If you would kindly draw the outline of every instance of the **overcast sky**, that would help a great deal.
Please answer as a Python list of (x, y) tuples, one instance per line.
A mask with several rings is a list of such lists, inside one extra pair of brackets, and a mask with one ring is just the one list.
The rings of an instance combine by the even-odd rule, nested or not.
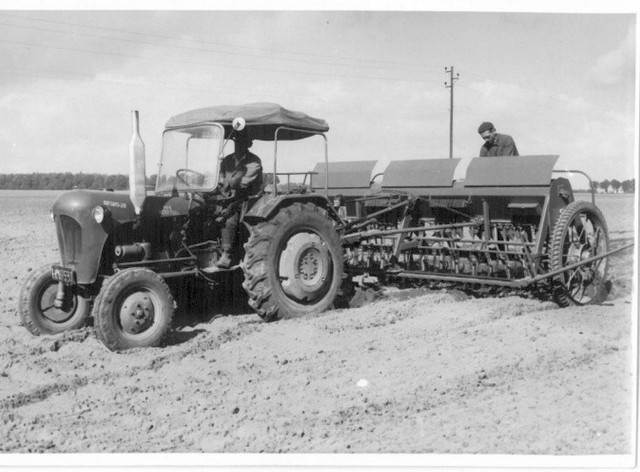
[(2, 173), (71, 171), (76, 172), (127, 173), (127, 152), (130, 135), (130, 109), (140, 110), (142, 137), (146, 144), (148, 174), (155, 172), (162, 128), (170, 116), (196, 107), (269, 101), (328, 120), (330, 160), (376, 159), (384, 163), (394, 159), (445, 158), (449, 156), (449, 89), (445, 88), (444, 68), (452, 65), (460, 76), (454, 87), (454, 157), (477, 156), (482, 142), (476, 131), (482, 121), (492, 121), (498, 131), (513, 136), (521, 155), (560, 154), (557, 168), (582, 168), (596, 180), (634, 177), (636, 61), (636, 13), (559, 13), (392, 11), (46, 11), (10, 10), (11, 3), (0, 4), (0, 156)]

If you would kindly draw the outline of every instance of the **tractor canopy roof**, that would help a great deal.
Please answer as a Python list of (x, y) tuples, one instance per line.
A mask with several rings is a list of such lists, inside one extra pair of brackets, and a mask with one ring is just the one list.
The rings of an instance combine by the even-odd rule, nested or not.
[(218, 123), (224, 126), (225, 132), (225, 137), (229, 137), (232, 127), (232, 120), (237, 117), (245, 118), (246, 124), (245, 131), (250, 138), (259, 140), (274, 141), (275, 133), (279, 127), (283, 126), (294, 129), (281, 130), (277, 136), (278, 140), (295, 140), (305, 138), (314, 134), (327, 132), (330, 128), (325, 120), (311, 117), (303, 113), (286, 109), (275, 103), (251, 103), (242, 105), (230, 106), (219, 106), (200, 108), (176, 115), (169, 119), (166, 125), (166, 129), (173, 129), (209, 123)]

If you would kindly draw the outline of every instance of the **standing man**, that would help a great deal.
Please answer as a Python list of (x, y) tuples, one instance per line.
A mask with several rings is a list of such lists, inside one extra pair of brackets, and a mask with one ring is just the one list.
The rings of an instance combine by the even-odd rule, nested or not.
[(231, 267), (231, 251), (235, 243), (237, 230), (243, 203), (247, 201), (248, 197), (258, 194), (262, 189), (263, 178), (260, 158), (249, 151), (253, 141), (244, 133), (240, 133), (234, 138), (235, 146), (234, 152), (223, 159), (220, 169), (220, 181), (219, 188), (221, 193), (229, 197), (231, 201), (222, 215), (218, 220), (220, 223), (224, 222), (224, 226), (221, 230), (222, 256), (215, 264), (218, 268), (225, 269)]
[(481, 148), (480, 153), (480, 157), (511, 156), (519, 156), (519, 154), (514, 141), (511, 136), (504, 134), (498, 134), (491, 122), (483, 122), (478, 129), (478, 133), (485, 142)]

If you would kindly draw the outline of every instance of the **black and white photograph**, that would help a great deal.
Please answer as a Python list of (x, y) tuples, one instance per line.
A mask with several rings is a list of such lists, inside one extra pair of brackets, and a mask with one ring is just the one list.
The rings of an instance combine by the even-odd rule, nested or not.
[(637, 465), (638, 305), (638, 5), (634, 2), (537, 2), (218, 2), (28, 2), (0, 0), (0, 466), (45, 466), (399, 466), (629, 468)]

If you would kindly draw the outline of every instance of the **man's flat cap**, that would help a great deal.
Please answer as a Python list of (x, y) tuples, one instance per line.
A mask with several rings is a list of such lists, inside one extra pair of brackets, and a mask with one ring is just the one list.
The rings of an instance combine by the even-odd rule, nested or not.
[(490, 130), (494, 129), (494, 125), (490, 122), (484, 122), (479, 126), (478, 130), (478, 134), (479, 132), (480, 134), (486, 131), (490, 131)]

